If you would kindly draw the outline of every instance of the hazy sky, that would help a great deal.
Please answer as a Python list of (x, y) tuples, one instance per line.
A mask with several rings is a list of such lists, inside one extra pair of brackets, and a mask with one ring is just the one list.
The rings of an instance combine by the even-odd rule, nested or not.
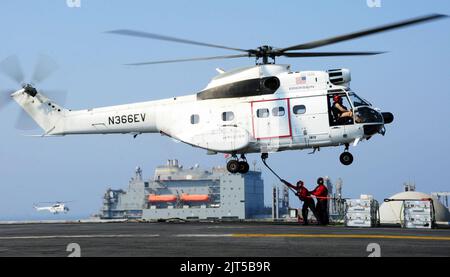
[[(70, 91), (66, 106), (72, 109), (86, 108), (157, 99), (193, 93), (203, 88), (216, 73), (215, 68), (220, 66), (226, 70), (254, 64), (252, 59), (172, 64), (143, 67), (124, 67), (123, 63), (152, 60), (215, 55), (235, 54), (231, 51), (104, 34), (107, 30), (126, 28), (141, 30), (241, 48), (253, 48), (263, 44), (283, 47), (434, 12), (450, 14), (449, 1), (381, 1), (381, 8), (369, 8), (365, 0), (341, 1), (156, 1), (81, 0), (81, 8), (68, 8), (65, 0), (24, 1), (4, 0), (0, 3), (1, 60), (12, 54), (18, 54), (27, 73), (31, 74), (36, 57), (44, 52), (58, 61), (60, 70), (44, 83), (40, 88), (64, 88)], [(419, 192), (450, 191), (450, 149), (449, 145), (450, 93), (448, 88), (450, 56), (450, 19), (434, 22), (317, 49), (323, 51), (390, 51), (384, 55), (365, 57), (291, 59), (279, 58), (277, 63), (291, 63), (294, 70), (323, 70), (343, 67), (350, 68), (352, 73), (351, 88), (383, 110), (394, 112), (395, 122), (388, 126), (385, 137), (378, 136), (351, 149), (356, 161), (349, 167), (341, 165), (338, 158), (343, 148), (326, 148), (313, 155), (308, 155), (309, 150), (283, 152), (270, 155), (269, 161), (287, 180), (303, 179), (311, 189), (317, 177), (323, 175), (344, 179), (344, 196), (356, 197), (360, 194), (373, 194), (379, 201), (401, 190), (403, 181), (415, 181)], [(0, 111), (0, 122), (2, 130), (0, 149), (0, 219), (34, 219), (45, 216), (31, 209), (34, 201), (76, 200), (71, 204), (72, 216), (86, 216), (101, 209), (103, 191), (108, 187), (125, 188), (136, 166), (141, 165), (147, 178), (152, 176), (154, 167), (171, 158), (178, 158), (186, 167), (198, 163), (203, 167), (224, 164), (223, 155), (207, 156), (206, 151), (178, 143), (156, 134), (143, 135), (133, 139), (131, 135), (104, 135), (45, 138), (26, 137), (22, 134), (39, 134), (39, 130), (25, 132), (14, 129), (18, 106), (13, 104)], [(277, 180), (264, 169), (265, 184), (268, 188)], [(10, 88), (15, 84), (0, 76), (0, 88)], [(249, 155), (249, 161), (259, 160), (259, 155)]]

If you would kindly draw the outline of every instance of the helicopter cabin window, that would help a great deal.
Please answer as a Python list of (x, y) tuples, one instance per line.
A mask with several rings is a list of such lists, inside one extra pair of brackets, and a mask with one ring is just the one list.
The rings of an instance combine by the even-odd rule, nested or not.
[(285, 115), (285, 111), (284, 107), (276, 107), (272, 109), (272, 115), (278, 117), (284, 116)]
[(293, 113), (297, 115), (302, 114), (304, 114), (306, 112), (306, 108), (305, 105), (295, 105), (293, 108)]
[(222, 115), (222, 120), (225, 121), (232, 121), (234, 118), (234, 113), (230, 111), (226, 112), (223, 112)]
[(191, 124), (197, 124), (199, 123), (199, 119), (200, 119), (198, 114), (192, 114), (190, 118)]
[(260, 118), (265, 118), (269, 117), (269, 110), (266, 108), (261, 108), (263, 109), (258, 109), (257, 112), (257, 117)]

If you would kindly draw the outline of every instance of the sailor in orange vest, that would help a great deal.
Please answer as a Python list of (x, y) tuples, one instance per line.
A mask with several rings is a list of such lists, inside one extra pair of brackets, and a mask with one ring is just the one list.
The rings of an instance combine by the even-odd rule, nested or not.
[(299, 180), (295, 186), (291, 184), (285, 180), (281, 180), (284, 184), (293, 189), (296, 191), (296, 196), (302, 201), (303, 201), (302, 211), (303, 223), (304, 225), (308, 225), (308, 208), (312, 211), (318, 222), (320, 223), (320, 218), (317, 212), (316, 213), (316, 208), (314, 204), (314, 201), (311, 196), (310, 193), (306, 187), (305, 189), (304, 182), (300, 180)]

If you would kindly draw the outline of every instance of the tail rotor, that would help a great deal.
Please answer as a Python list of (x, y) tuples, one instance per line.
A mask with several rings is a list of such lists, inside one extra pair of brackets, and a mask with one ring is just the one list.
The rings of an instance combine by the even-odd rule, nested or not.
[[(36, 89), (35, 86), (42, 83), (58, 70), (59, 67), (55, 60), (47, 55), (42, 54), (38, 56), (31, 78), (31, 82), (26, 82), (26, 78), (22, 68), (21, 64), (17, 55), (13, 55), (6, 58), (0, 62), (0, 73), (11, 80), (28, 94), (34, 97), (39, 92), (46, 95), (50, 99), (64, 105), (67, 95), (67, 91), (62, 89)], [(31, 130), (37, 127), (35, 123), (27, 114), (24, 110), (21, 110), (16, 120), (15, 127), (20, 130)], [(13, 100), (11, 94), (21, 89), (0, 89), (0, 110), (6, 108)]]
[(17, 84), (21, 86), (25, 78), (24, 75), (23, 71), (18, 58), (16, 55), (13, 55), (8, 57), (1, 62), (0, 63), (0, 72), (12, 80)]

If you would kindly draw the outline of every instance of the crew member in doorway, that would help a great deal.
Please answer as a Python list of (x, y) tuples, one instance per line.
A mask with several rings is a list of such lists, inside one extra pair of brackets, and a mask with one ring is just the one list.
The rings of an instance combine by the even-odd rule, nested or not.
[(342, 101), (342, 97), (339, 95), (335, 95), (333, 98), (332, 112), (336, 119), (343, 118), (351, 118), (353, 115), (352, 111), (348, 110), (343, 104)]
[(319, 223), (320, 223), (320, 219), (319, 215), (316, 211), (316, 209), (314, 201), (310, 193), (306, 187), (304, 186), (304, 182), (300, 180), (299, 180), (295, 186), (291, 184), (285, 180), (281, 180), (285, 185), (295, 190), (296, 192), (296, 196), (299, 197), (300, 201), (303, 201), (302, 211), (303, 223), (304, 225), (308, 225), (308, 209), (310, 209), (313, 213)]
[(328, 205), (328, 190), (326, 186), (324, 184), (324, 179), (320, 176), (317, 180), (317, 186), (311, 193), (311, 195), (315, 196), (317, 200), (316, 209), (318, 215), (320, 219), (320, 221), (319, 219), (320, 224), (325, 225), (329, 224)]

